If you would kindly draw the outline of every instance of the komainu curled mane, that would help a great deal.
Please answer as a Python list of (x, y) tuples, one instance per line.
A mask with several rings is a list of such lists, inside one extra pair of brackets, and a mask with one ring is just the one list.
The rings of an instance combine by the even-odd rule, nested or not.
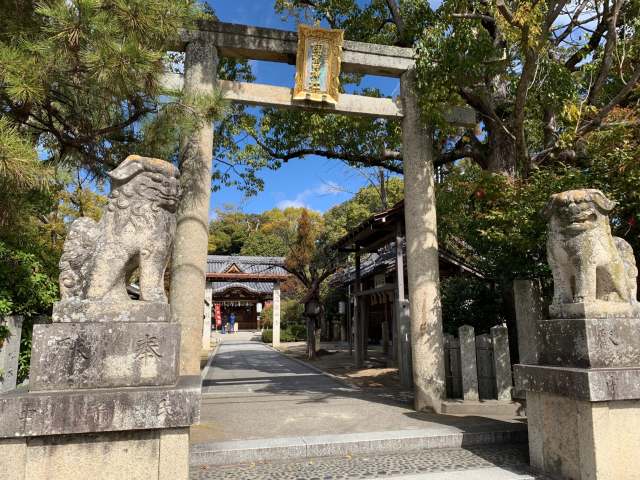
[(101, 301), (128, 301), (126, 282), (134, 271), (139, 267), (141, 301), (166, 302), (163, 279), (176, 229), (175, 213), (179, 199), (179, 173), (177, 168), (166, 161), (132, 155), (110, 173), (112, 189), (106, 209), (100, 222), (87, 218), (77, 219), (72, 225), (65, 243), (60, 263), (60, 284), (62, 300), (75, 299)]

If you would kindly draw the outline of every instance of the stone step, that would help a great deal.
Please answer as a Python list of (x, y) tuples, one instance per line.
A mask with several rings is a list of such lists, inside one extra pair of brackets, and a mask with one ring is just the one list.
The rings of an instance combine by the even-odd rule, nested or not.
[(442, 402), (441, 414), (462, 415), (495, 416), (514, 417), (524, 416), (524, 402), (512, 401), (490, 400), (481, 400), (476, 402), (467, 400), (464, 401), (451, 399)]
[(203, 444), (192, 444), (190, 465), (225, 465), (275, 460), (326, 457), (341, 455), (357, 455), (403, 451), (414, 451), (421, 450), (504, 444), (522, 444), (527, 442), (526, 425), (514, 424), (499, 430), (471, 432), (453, 431), (449, 428), (421, 430), (405, 430), (332, 435), (307, 436), (284, 438), (273, 438), (219, 442)]
[(410, 451), (404, 449), (395, 452), (355, 455), (336, 455), (329, 457), (265, 461), (222, 466), (210, 465), (191, 466), (190, 480), (277, 480), (358, 478), (362, 479), (401, 480), (540, 480), (544, 478), (532, 474), (528, 466), (528, 449), (526, 444), (512, 444), (510, 445), (487, 445), (471, 447), (430, 449)]

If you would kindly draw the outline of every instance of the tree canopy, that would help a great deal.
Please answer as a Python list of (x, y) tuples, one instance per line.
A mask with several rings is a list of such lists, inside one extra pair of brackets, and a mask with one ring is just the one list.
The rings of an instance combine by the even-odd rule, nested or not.
[[(565, 1), (516, 0), (493, 2), (482, 0), (444, 0), (435, 7), (422, 0), (371, 0), (367, 2), (352, 0), (276, 0), (276, 11), (309, 22), (317, 20), (330, 27), (345, 29), (347, 39), (416, 48), (420, 101), (425, 119), (436, 125), (437, 165), (447, 165), (467, 157), (486, 170), (526, 178), (534, 168), (558, 163), (576, 165), (586, 160), (588, 136), (595, 131), (612, 128), (615, 107), (630, 108), (637, 106), (640, 57), (638, 27), (640, 8), (635, 0)], [(283, 162), (311, 154), (342, 160), (355, 166), (378, 165), (398, 173), (402, 172), (402, 153), (398, 122), (266, 109), (258, 116), (245, 116), (243, 122), (252, 141), (245, 144), (232, 161), (253, 163), (276, 168)], [(448, 105), (467, 104), (477, 112), (479, 123), (475, 130), (447, 127), (441, 119)], [(343, 74), (342, 82), (361, 94), (379, 96), (382, 92), (357, 88), (362, 77)]]

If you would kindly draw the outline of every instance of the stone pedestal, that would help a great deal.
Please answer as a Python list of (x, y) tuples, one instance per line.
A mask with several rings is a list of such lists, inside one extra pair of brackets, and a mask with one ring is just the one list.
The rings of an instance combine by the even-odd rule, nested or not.
[(557, 318), (538, 322), (539, 347), (539, 361), (537, 365), (515, 365), (516, 387), (526, 391), (531, 463), (534, 468), (554, 478), (577, 480), (628, 480), (640, 478), (640, 458), (637, 454), (640, 442), (640, 318), (620, 317), (615, 315), (608, 318)]
[(180, 325), (169, 322), (169, 305), (143, 302), (123, 302), (119, 305), (74, 300), (61, 302), (54, 306), (53, 324), (35, 326), (34, 333), (29, 392), (17, 390), (0, 396), (0, 479), (67, 480), (93, 478), (104, 480), (117, 479), (163, 480), (188, 479), (189, 427), (199, 419), (200, 376), (179, 377)]
[(21, 316), (12, 316), (8, 317), (0, 318), (0, 324), (8, 327), (10, 333), (9, 337), (5, 339), (3, 343), (0, 347), (0, 394), (10, 391), (16, 388), (18, 369), (18, 362), (20, 350), (21, 333), (23, 320)]

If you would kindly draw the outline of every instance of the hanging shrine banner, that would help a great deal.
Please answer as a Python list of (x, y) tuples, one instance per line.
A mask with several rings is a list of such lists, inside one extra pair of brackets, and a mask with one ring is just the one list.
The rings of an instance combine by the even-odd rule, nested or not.
[(221, 328), (222, 324), (222, 320), (221, 305), (218, 303), (214, 305), (214, 311), (215, 323), (217, 328)]
[(339, 99), (340, 76), (342, 48), (344, 40), (344, 31), (326, 29), (304, 25), (298, 25), (298, 43), (296, 69), (296, 79), (293, 96), (293, 100), (305, 100), (329, 103), (335, 105)]

